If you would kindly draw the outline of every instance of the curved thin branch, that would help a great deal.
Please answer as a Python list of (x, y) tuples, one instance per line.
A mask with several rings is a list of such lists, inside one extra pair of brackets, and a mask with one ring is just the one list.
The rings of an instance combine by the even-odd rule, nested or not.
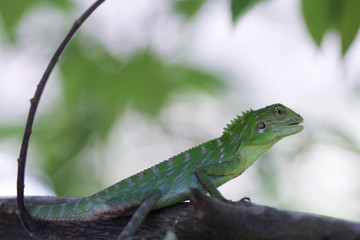
[(47, 67), (37, 87), (34, 97), (30, 101), (31, 103), (24, 132), (23, 137), (20, 153), (18, 160), (18, 167), (17, 190), (17, 203), (19, 212), (19, 216), (22, 223), (24, 227), (31, 236), (34, 231), (31, 224), (32, 220), (31, 216), (26, 210), (24, 202), (24, 183), (25, 171), (26, 159), (29, 143), (30, 137), (32, 132), (32, 128), (38, 105), (48, 79), (53, 69), (62, 53), (74, 35), (80, 27), (98, 6), (102, 4), (106, 0), (97, 0), (94, 4), (89, 7), (74, 23), (72, 27), (61, 43), (57, 50), (54, 54)]

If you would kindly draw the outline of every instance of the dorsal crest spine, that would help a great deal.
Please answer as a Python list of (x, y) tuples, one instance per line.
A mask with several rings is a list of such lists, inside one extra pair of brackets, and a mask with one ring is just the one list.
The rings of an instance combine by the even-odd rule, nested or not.
[(227, 124), (224, 130), (223, 134), (229, 133), (233, 133), (236, 126), (245, 120), (250, 113), (254, 111), (251, 109), (244, 112), (242, 112), (242, 116), (238, 115), (232, 120), (230, 124)]

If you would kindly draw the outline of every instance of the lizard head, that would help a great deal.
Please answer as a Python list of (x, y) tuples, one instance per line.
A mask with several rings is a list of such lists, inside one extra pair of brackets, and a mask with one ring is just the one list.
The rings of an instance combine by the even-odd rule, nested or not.
[(303, 118), (297, 113), (281, 104), (274, 104), (258, 110), (253, 111), (249, 114), (248, 119), (250, 123), (250, 129), (249, 133), (248, 144), (262, 144), (271, 142), (275, 143), (284, 137), (297, 133), (303, 130), (304, 127), (300, 124), (303, 123)]

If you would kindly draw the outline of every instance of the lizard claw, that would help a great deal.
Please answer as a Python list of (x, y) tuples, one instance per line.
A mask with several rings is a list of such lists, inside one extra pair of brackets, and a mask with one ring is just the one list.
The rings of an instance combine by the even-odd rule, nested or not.
[(249, 197), (245, 197), (243, 198), (238, 202), (242, 202), (246, 203), (247, 208), (248, 207), (251, 206), (251, 201)]

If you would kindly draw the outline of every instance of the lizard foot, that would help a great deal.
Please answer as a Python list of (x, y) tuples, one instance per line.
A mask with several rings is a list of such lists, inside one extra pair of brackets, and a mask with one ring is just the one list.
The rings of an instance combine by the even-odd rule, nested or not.
[(245, 197), (243, 198), (238, 202), (243, 202), (247, 204), (244, 206), (248, 207), (251, 206), (251, 201), (249, 197)]

